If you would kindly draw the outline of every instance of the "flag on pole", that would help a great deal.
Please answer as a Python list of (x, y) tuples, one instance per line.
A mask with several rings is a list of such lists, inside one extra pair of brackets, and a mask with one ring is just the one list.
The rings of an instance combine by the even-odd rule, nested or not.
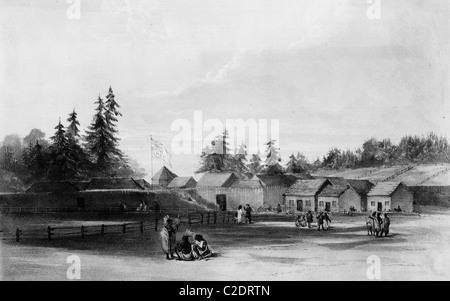
[(152, 156), (156, 158), (160, 158), (161, 159), (171, 167), (171, 156), (167, 149), (163, 146), (163, 144), (151, 138), (151, 142)]

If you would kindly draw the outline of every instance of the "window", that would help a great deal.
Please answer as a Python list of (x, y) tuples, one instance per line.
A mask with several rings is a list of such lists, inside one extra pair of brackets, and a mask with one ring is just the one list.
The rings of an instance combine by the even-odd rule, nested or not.
[(324, 202), (323, 201), (319, 201), (319, 207), (323, 207), (324, 206)]
[(305, 206), (310, 207), (311, 207), (311, 201), (305, 201)]
[(371, 203), (372, 208), (373, 207), (375, 206), (375, 202), (373, 200)]
[(385, 206), (389, 206), (390, 201), (389, 203), (389, 201), (385, 201)]
[(337, 207), (337, 201), (332, 201), (332, 205), (333, 207)]

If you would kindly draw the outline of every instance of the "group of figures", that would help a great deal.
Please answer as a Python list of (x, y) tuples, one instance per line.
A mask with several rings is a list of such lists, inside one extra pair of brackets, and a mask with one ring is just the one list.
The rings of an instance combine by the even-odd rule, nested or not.
[(190, 230), (186, 230), (180, 242), (176, 242), (176, 235), (180, 221), (179, 217), (174, 220), (170, 219), (169, 216), (165, 216), (163, 220), (164, 226), (160, 233), (162, 249), (166, 255), (166, 259), (169, 260), (176, 259), (184, 261), (201, 260), (211, 257), (213, 254), (212, 250), (207, 242), (202, 235), (196, 234)]
[[(313, 214), (311, 210), (310, 209), (307, 213), (303, 213), (298, 216), (294, 224), (298, 227), (304, 227), (313, 228), (312, 223), (314, 222), (314, 218)], [(316, 215), (318, 232), (322, 229), (322, 230), (326, 230), (330, 229), (331, 220), (329, 212), (323, 212), (321, 211)]]
[[(236, 219), (236, 223), (241, 224), (245, 222), (250, 224), (252, 223), (252, 209), (249, 204), (246, 204), (244, 208), (242, 205), (239, 205), (238, 209), (235, 216)], [(245, 221), (244, 220), (245, 217)]]
[(374, 211), (370, 216), (366, 218), (367, 235), (371, 236), (375, 235), (377, 237), (382, 237), (384, 233), (385, 236), (389, 235), (390, 219), (387, 213), (382, 213)]

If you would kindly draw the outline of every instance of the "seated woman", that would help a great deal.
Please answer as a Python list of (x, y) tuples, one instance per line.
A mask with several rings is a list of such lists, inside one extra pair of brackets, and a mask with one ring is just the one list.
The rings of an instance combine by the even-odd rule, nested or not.
[(189, 235), (184, 235), (181, 241), (177, 243), (175, 250), (177, 256), (179, 260), (188, 261), (194, 260), (195, 259), (192, 245), (189, 241)]
[(207, 242), (203, 237), (202, 235), (195, 235), (194, 240), (195, 241), (192, 247), (194, 257), (199, 260), (206, 258), (211, 257), (213, 253), (209, 246)]

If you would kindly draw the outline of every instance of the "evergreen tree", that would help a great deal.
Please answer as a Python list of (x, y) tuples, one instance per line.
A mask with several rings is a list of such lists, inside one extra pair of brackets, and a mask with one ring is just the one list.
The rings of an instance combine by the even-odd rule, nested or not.
[(251, 173), (256, 174), (260, 173), (263, 167), (262, 165), (262, 161), (259, 155), (257, 154), (253, 154), (250, 160), (248, 167)]
[(50, 157), (48, 153), (46, 148), (39, 143), (39, 141), (35, 141), (37, 142), (33, 145), (30, 143), (29, 147), (24, 150), (23, 157), (24, 162), (31, 175), (30, 182), (41, 181), (46, 175), (50, 165)]
[(278, 164), (282, 161), (281, 160), (279, 153), (279, 149), (280, 148), (276, 147), (276, 141), (274, 140), (270, 140), (266, 145), (266, 153), (267, 153), (265, 162), (265, 166), (270, 166)]
[(75, 109), (74, 109), (72, 113), (69, 114), (69, 118), (66, 120), (69, 122), (69, 126), (67, 128), (67, 134), (69, 138), (69, 140), (72, 139), (79, 139), (80, 136), (79, 133), (80, 132), (78, 127), (80, 126)]
[(76, 174), (77, 178), (86, 178), (90, 168), (90, 164), (88, 156), (83, 148), (80, 144), (79, 140), (80, 136), (79, 123), (75, 108), (72, 113), (69, 114), (69, 118), (66, 120), (69, 122), (69, 126), (67, 128), (66, 135), (68, 140), (69, 150), (67, 154), (68, 158), (75, 162), (77, 172)]
[(243, 174), (249, 172), (247, 157), (247, 151), (246, 146), (243, 142), (236, 151), (233, 159), (234, 163), (232, 169), (235, 171)]
[(293, 153), (289, 158), (289, 160), (286, 166), (286, 172), (289, 173), (302, 173), (306, 171), (301, 167), (301, 166), (299, 161), (295, 155)]
[(123, 153), (118, 147), (118, 143), (120, 140), (117, 136), (118, 132), (117, 127), (118, 117), (123, 115), (119, 111), (120, 105), (116, 102), (114, 94), (111, 85), (108, 92), (106, 98), (104, 114), (105, 119), (108, 129), (111, 134), (112, 143), (113, 147), (110, 151), (112, 160), (114, 166), (114, 170), (125, 169), (129, 169), (129, 167)]
[(69, 157), (72, 150), (68, 139), (66, 135), (66, 131), (60, 120), (58, 124), (55, 128), (56, 132), (51, 138), (52, 143), (50, 147), (51, 161), (52, 162), (51, 167), (48, 172), (48, 176), (50, 179), (59, 181), (64, 180), (70, 180), (75, 178), (78, 173), (75, 160)]
[(104, 112), (105, 108), (103, 100), (100, 96), (96, 102), (97, 106), (96, 110), (97, 112), (94, 116), (91, 124), (86, 131), (85, 141), (86, 141), (85, 147), (91, 157), (93, 163), (98, 172), (107, 174), (113, 158), (113, 151), (115, 148), (115, 143), (114, 138), (108, 126), (104, 116)]

